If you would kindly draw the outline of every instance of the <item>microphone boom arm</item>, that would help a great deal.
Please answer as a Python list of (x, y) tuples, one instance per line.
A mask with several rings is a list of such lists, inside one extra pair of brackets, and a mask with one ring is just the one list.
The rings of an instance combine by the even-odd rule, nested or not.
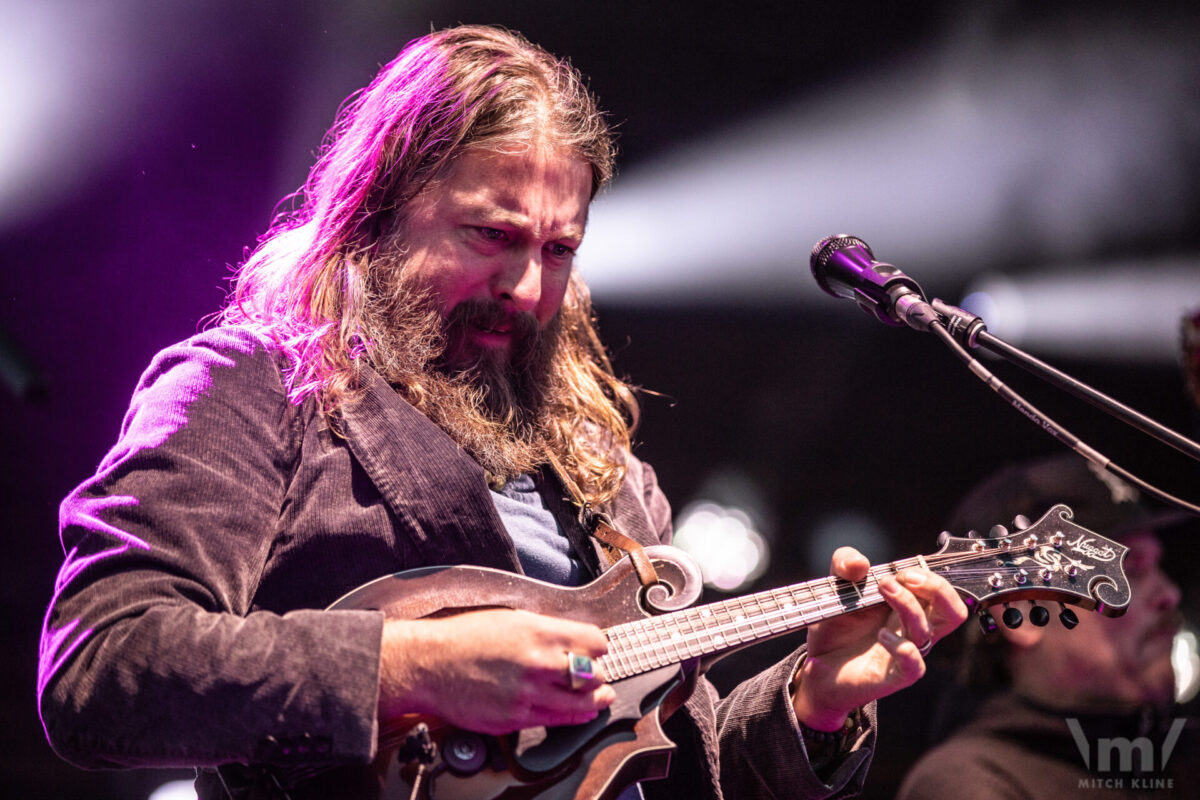
[(938, 315), (943, 318), (946, 330), (961, 344), (973, 349), (980, 347), (1073, 395), (1133, 427), (1151, 436), (1196, 460), (1200, 460), (1200, 444), (1094, 388), (1074, 378), (990, 333), (981, 318), (962, 309), (935, 298), (930, 304)]
[[(1195, 514), (1200, 514), (1200, 507), (1168, 493), (1139, 478), (1081, 440), (1031, 404), (995, 376), (961, 344), (951, 330), (978, 342), (990, 351), (996, 346), (998, 354), (1121, 420), (1195, 458), (1200, 451), (1200, 445), (1077, 380), (1068, 376), (986, 332), (986, 325), (980, 325), (970, 332), (970, 324), (965, 327), (951, 316), (949, 322), (939, 319), (924, 329), (933, 333), (967, 365), (968, 369), (1033, 423), (1095, 465), (1123, 479), (1162, 501)], [(930, 305), (941, 315), (949, 308), (980, 321), (978, 317), (934, 299)]]

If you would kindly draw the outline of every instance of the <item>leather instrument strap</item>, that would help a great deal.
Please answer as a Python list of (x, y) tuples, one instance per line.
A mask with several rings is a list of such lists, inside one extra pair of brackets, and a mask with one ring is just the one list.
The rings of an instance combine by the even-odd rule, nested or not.
[(646, 588), (657, 585), (660, 581), (655, 568), (640, 543), (618, 531), (605, 513), (594, 511), (592, 505), (585, 499), (577, 486), (564, 471), (555, 458), (551, 456), (551, 466), (560, 483), (570, 495), (570, 500), (579, 510), (578, 520), (584, 530), (608, 547), (624, 553), (628, 555), (641, 584)]
[(654, 567), (641, 544), (616, 530), (610, 523), (606, 515), (597, 513), (592, 515), (594, 524), (590, 533), (602, 542), (625, 553), (629, 556), (637, 574), (640, 582), (646, 589), (660, 582)]

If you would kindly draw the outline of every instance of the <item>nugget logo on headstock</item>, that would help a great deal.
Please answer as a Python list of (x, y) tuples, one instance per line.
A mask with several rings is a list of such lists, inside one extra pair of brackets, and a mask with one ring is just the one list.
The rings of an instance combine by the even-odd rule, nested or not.
[(1103, 547), (1097, 547), (1092, 543), (1096, 540), (1081, 533), (1078, 538), (1067, 545), (1072, 551), (1101, 562), (1111, 562), (1117, 557), (1117, 553), (1109, 543), (1105, 543)]

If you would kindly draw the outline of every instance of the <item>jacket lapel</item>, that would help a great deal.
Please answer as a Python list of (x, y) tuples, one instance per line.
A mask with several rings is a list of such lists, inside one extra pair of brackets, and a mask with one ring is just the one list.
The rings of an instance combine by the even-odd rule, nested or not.
[(359, 401), (344, 410), (342, 432), (354, 456), (386, 500), (425, 565), (472, 564), (520, 572), (513, 542), (504, 530), (488, 490), (483, 469), (445, 433), (404, 400), (374, 371), (367, 371), (367, 390)]

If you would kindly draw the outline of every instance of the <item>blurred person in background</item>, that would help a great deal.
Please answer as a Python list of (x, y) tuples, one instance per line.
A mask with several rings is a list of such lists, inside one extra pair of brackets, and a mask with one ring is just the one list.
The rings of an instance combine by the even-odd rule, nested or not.
[(1001, 798), (1200, 797), (1200, 776), (1194, 771), (1200, 752), (1200, 730), (1175, 707), (1176, 677), (1172, 665), (1173, 642), (1182, 625), (1179, 588), (1163, 569), (1163, 537), (1167, 531), (1196, 526), (1197, 520), (1187, 513), (1152, 509), (1134, 488), (1070, 452), (1008, 467), (991, 476), (967, 494), (952, 518), (950, 531), (985, 530), (996, 521), (1022, 514), (1034, 520), (1057, 502), (1071, 507), (1076, 523), (1130, 547), (1123, 566), (1133, 597), (1125, 613), (1115, 618), (1081, 612), (1073, 630), (1053, 618), (1041, 628), (1029, 621), (1029, 601), (1015, 602), (1026, 621), (1014, 629), (1003, 624), (986, 636), (974, 623), (954, 638), (965, 640), (959, 676), (965, 689), (948, 693), (943, 707), (964, 726), (924, 755), (912, 768), (898, 793), (901, 800), (932, 800), (944, 798)]

